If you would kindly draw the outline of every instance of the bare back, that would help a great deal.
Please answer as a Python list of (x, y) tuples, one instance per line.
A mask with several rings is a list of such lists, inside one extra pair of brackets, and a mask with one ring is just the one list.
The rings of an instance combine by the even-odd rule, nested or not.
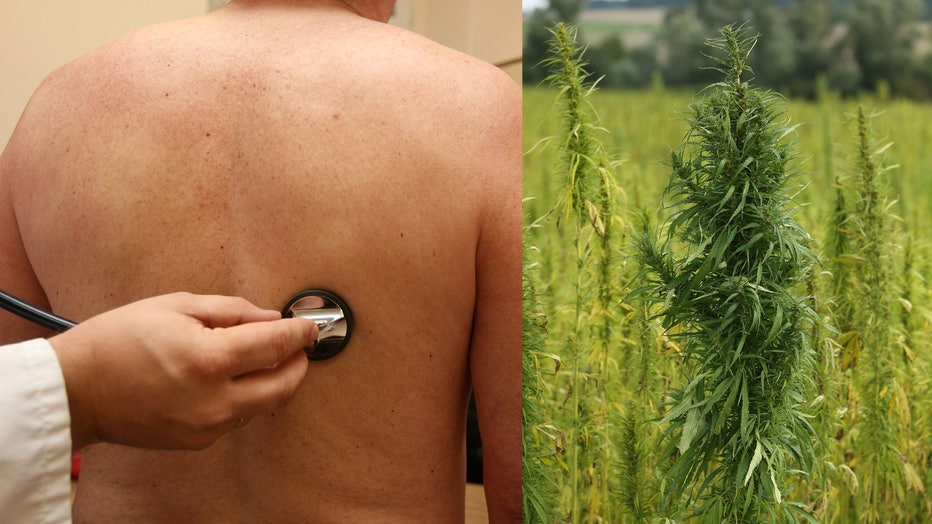
[(15, 219), (36, 285), (31, 288), (8, 232), (0, 235), (2, 263), (25, 274), (15, 285), (20, 293), (77, 320), (140, 298), (178, 290), (241, 296), (273, 310), (302, 289), (318, 287), (338, 292), (352, 307), (357, 324), (350, 346), (334, 360), (313, 363), (294, 403), (273, 415), (256, 419), (203, 452), (157, 452), (102, 445), (86, 448), (75, 513), (75, 522), (442, 522), (463, 520), (465, 402), (474, 383), (491, 451), (504, 466), (488, 482), (511, 486), (520, 452), (519, 383), (520, 112), (516, 87), (497, 70), (404, 31), (334, 10), (231, 6), (204, 17), (140, 30), (55, 72), (36, 93), (0, 163), (4, 191)]

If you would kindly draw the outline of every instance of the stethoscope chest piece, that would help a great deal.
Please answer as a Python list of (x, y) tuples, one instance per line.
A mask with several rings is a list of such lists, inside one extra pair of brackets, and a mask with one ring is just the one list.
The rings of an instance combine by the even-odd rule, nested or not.
[(328, 291), (317, 289), (303, 291), (292, 298), (282, 311), (283, 318), (300, 317), (315, 321), (318, 327), (318, 337), (313, 346), (305, 348), (305, 352), (309, 360), (323, 360), (331, 358), (340, 353), (349, 342), (353, 325), (353, 317), (346, 303), (337, 295)]

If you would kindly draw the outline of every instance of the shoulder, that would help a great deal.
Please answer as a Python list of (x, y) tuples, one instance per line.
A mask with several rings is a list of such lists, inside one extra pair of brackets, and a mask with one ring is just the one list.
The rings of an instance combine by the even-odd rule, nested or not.
[(135, 76), (130, 71), (134, 64), (142, 64), (149, 58), (133, 51), (133, 47), (140, 47), (134, 43), (133, 35), (128, 35), (87, 53), (58, 67), (45, 77), (33, 94), (22, 117), (43, 119), (52, 118), (62, 123), (69, 117), (85, 112), (98, 112), (110, 102), (119, 98), (115, 94), (126, 92), (127, 80)]
[[(520, 112), (520, 88), (513, 80), (497, 67), (465, 53), (445, 46), (421, 36), (398, 28), (393, 28), (399, 36), (400, 51), (411, 71), (417, 71), (419, 76), (416, 80), (433, 83), (435, 90), (453, 88), (446, 91), (452, 96), (458, 97), (472, 105), (478, 104), (476, 110), (505, 109)], [(394, 74), (404, 74), (402, 70), (396, 70)]]
[(519, 85), (498, 67), (420, 36), (394, 27), (399, 43), (394, 56), (385, 59), (390, 63), (397, 61), (397, 65), (385, 72), (395, 78), (394, 82), (417, 94), (417, 105), (432, 115), (436, 124), (454, 134), (456, 139), (468, 139), (483, 151), (498, 151), (504, 148), (519, 147), (521, 128), (521, 93)]
[[(191, 29), (192, 22), (187, 19), (137, 28), (60, 66), (51, 72), (38, 87), (31, 103), (38, 102), (44, 94), (59, 96), (63, 90), (83, 96), (95, 95), (97, 99), (104, 100), (118, 99), (126, 95), (125, 87), (141, 84), (151, 77), (164, 76), (162, 67), (180, 59), (180, 50), (192, 46), (191, 41), (196, 41), (198, 37)], [(69, 97), (59, 98), (61, 103), (65, 103)]]

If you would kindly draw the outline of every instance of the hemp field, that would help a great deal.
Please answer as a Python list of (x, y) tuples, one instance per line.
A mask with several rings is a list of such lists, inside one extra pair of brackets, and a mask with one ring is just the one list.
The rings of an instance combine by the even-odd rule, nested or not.
[[(800, 126), (788, 137), (798, 158), (789, 164), (799, 175), (792, 199), (794, 217), (812, 238), (809, 248), (819, 257), (806, 288), (801, 290), (825, 325), (812, 327), (813, 367), (804, 405), (816, 434), (814, 465), (798, 480), (789, 482), (783, 496), (805, 506), (816, 522), (924, 522), (932, 520), (930, 450), (932, 446), (932, 335), (932, 297), (929, 284), (932, 268), (932, 105), (867, 96), (860, 100), (842, 100), (830, 95), (817, 102), (790, 100), (780, 104), (792, 124)], [(598, 116), (595, 134), (616, 162), (608, 167), (621, 191), (613, 196), (618, 246), (610, 255), (615, 284), (608, 309), (597, 304), (595, 282), (574, 263), (579, 241), (559, 212), (552, 212), (566, 186), (567, 170), (557, 139), (562, 125), (555, 104), (559, 92), (549, 88), (524, 88), (524, 174), (526, 262), (538, 293), (534, 313), (545, 330), (544, 342), (532, 355), (540, 409), (525, 431), (555, 487), (550, 519), (559, 522), (653, 522), (655, 518), (692, 522), (689, 509), (663, 510), (664, 474), (671, 460), (660, 455), (666, 424), (662, 422), (671, 390), (684, 387), (683, 352), (676, 339), (659, 327), (655, 307), (628, 295), (640, 285), (635, 243), (646, 217), (654, 224), (663, 224), (668, 213), (662, 197), (670, 176), (670, 150), (679, 146), (689, 129), (683, 115), (700, 95), (659, 89), (644, 91), (595, 91), (587, 99)], [(863, 254), (837, 251), (839, 195), (857, 198), (859, 139), (855, 117), (859, 103), (874, 116), (869, 122), (887, 230), (865, 241), (882, 245), (887, 272), (882, 286), (888, 299), (889, 345), (867, 349), (859, 326), (843, 326), (840, 303), (856, 308), (870, 297), (848, 296), (835, 284), (838, 274), (870, 264)], [(865, 422), (878, 417), (892, 435), (884, 445), (888, 463), (876, 464), (876, 450), (870, 448)], [(581, 324), (594, 326), (604, 319), (608, 330), (586, 329), (585, 343), (573, 339)], [(879, 362), (867, 357), (875, 349), (886, 356)], [(883, 375), (885, 384), (870, 381)]]

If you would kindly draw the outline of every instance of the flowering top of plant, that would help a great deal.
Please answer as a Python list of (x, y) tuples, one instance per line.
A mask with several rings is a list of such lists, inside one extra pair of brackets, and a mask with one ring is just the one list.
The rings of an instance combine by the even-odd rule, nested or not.
[(808, 469), (812, 428), (799, 408), (803, 401), (803, 376), (812, 359), (804, 325), (816, 316), (795, 292), (808, 273), (813, 257), (807, 246), (809, 237), (791, 216), (792, 144), (786, 140), (795, 128), (782, 121), (777, 107), (778, 95), (754, 88), (741, 77), (750, 71), (745, 62), (757, 38), (747, 38), (745, 29), (728, 26), (709, 45), (724, 56), (710, 56), (726, 79), (707, 88), (705, 98), (690, 106), (689, 130), (683, 144), (671, 154), (672, 172), (666, 193), (671, 211), (661, 242), (648, 230), (639, 246), (640, 257), (649, 268), (647, 290), (663, 305), (659, 313), (670, 336), (681, 340), (685, 359), (686, 385), (672, 394), (666, 415), (668, 451), (672, 459), (665, 491), (669, 510), (685, 497), (699, 512), (716, 521), (755, 522), (767, 513), (795, 520), (806, 506), (784, 499), (783, 477), (794, 468)]

